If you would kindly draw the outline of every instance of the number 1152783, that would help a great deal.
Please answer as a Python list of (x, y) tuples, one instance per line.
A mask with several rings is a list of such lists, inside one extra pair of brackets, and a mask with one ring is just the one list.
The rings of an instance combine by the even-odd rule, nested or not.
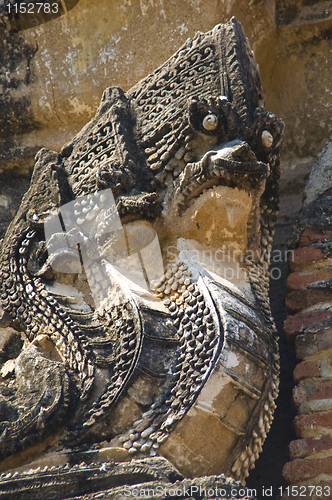
[(323, 486), (318, 486), (320, 485), (314, 486), (303, 485), (299, 486), (295, 486), (279, 487), (280, 496), (286, 493), (288, 497), (307, 497), (313, 496), (322, 498), (326, 497), (327, 498), (331, 498), (331, 494), (332, 490), (330, 486), (327, 485)]
[(13, 3), (15, 4), (7, 3), (7, 10), (8, 14), (12, 13), (29, 14), (47, 14), (54, 13), (52, 14), (58, 13), (59, 9), (59, 3), (45, 3), (39, 2), (35, 3), (29, 2), (31, 3)]

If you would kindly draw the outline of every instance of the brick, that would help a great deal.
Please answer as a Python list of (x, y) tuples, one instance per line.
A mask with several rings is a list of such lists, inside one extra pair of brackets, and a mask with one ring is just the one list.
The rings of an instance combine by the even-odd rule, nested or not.
[(301, 235), (299, 241), (299, 245), (300, 247), (304, 247), (314, 243), (319, 243), (317, 242), (325, 241), (331, 238), (332, 238), (332, 231), (329, 230), (305, 229)]
[(305, 333), (296, 337), (295, 342), (295, 347), (296, 355), (300, 360), (308, 356), (332, 349), (332, 328), (327, 329), (315, 334), (313, 333)]
[(327, 435), (316, 438), (312, 438), (300, 439), (290, 442), (289, 448), (290, 456), (291, 460), (307, 457), (315, 453), (327, 452), (332, 449), (332, 436)]
[(290, 316), (288, 316), (284, 323), (284, 331), (286, 335), (287, 340), (291, 343), (293, 343), (296, 336), (301, 333), (307, 328), (317, 323), (320, 323), (332, 317), (332, 310), (319, 310), (306, 313), (301, 313)]
[(295, 313), (312, 306), (318, 303), (325, 302), (332, 302), (332, 290), (328, 289), (305, 289), (293, 291), (288, 293), (286, 297), (286, 306), (289, 312)]
[(291, 462), (286, 463), (283, 469), (283, 476), (288, 483), (293, 484), (303, 480), (312, 478), (321, 474), (325, 474), (330, 475), (332, 470), (332, 457), (326, 457), (328, 458), (316, 459), (297, 459)]
[[(294, 405), (297, 410), (301, 404), (302, 405), (307, 402), (307, 394), (304, 386), (296, 386), (293, 390), (293, 397), (292, 395)], [(311, 380), (313, 379), (308, 379)]]
[(317, 388), (308, 398), (308, 401), (317, 400), (328, 399), (332, 399), (332, 382), (331, 380), (327, 380), (318, 385)]
[(310, 400), (312, 396), (318, 389), (320, 385), (321, 380), (317, 378), (314, 379), (311, 378), (307, 379), (303, 379), (293, 390), (293, 401), (295, 406), (298, 407), (302, 404)]
[(304, 414), (295, 416), (294, 423), (296, 435), (299, 437), (313, 437), (317, 435), (317, 434), (321, 434), (323, 429), (332, 429), (332, 411), (327, 412), (322, 412), (316, 413), (309, 415)]
[[(332, 379), (323, 380), (316, 376), (316, 378), (303, 378), (298, 385), (294, 388), (293, 393), (293, 401), (297, 407), (305, 402), (325, 400), (325, 399), (332, 400)], [(316, 364), (320, 364), (319, 360)]]
[(310, 284), (320, 281), (331, 280), (332, 278), (332, 271), (322, 270), (314, 272), (308, 273), (294, 272), (289, 275), (287, 279), (287, 289), (291, 291), (297, 290), (304, 289)]
[(321, 249), (311, 246), (309, 247), (305, 247), (299, 248), (289, 254), (289, 261), (288, 259), (290, 270), (293, 271), (303, 264), (320, 261), (324, 259), (324, 255)]
[(321, 361), (319, 360), (310, 360), (308, 361), (303, 361), (298, 364), (295, 368), (293, 374), (295, 383), (297, 383), (302, 379), (314, 377), (320, 377), (321, 375)]

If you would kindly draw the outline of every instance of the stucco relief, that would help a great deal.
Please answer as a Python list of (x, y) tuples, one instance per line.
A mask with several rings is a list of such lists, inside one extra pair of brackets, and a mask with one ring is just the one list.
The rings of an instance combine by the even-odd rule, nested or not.
[[(271, 316), (268, 296), (270, 255), (278, 204), (279, 161), (283, 122), (266, 110), (257, 66), (240, 24), (234, 19), (186, 42), (167, 62), (127, 92), (115, 87), (106, 90), (96, 115), (59, 154), (43, 149), (38, 153), (31, 185), (1, 245), (1, 304), (22, 331), (20, 341), (14, 334), (17, 356), (3, 361), (1, 390), (0, 456), (5, 461), (19, 453), (23, 464), (32, 461), (32, 477), (44, 485), (41, 473), (33, 467), (56, 455), (60, 476), (78, 451), (98, 462), (98, 456), (107, 456), (107, 465), (98, 474), (120, 468), (126, 479), (94, 486), (93, 492), (125, 484), (133, 476), (139, 482), (158, 479), (163, 469), (168, 480), (225, 475), (244, 482), (259, 453), (272, 421), (278, 389), (279, 358), (275, 325)], [(142, 465), (142, 476), (135, 476), (134, 465)], [(38, 444), (47, 442), (44, 454)]]

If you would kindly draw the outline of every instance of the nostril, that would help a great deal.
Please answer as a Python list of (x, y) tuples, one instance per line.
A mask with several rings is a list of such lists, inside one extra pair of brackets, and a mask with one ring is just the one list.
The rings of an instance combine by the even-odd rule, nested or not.
[(253, 152), (250, 147), (246, 142), (243, 142), (239, 145), (234, 147), (232, 153), (234, 160), (239, 161), (257, 161), (255, 154)]
[(218, 154), (218, 152), (213, 150), (211, 150), (204, 154), (203, 158), (201, 160), (202, 165), (203, 169), (203, 170), (207, 168), (208, 168), (210, 162), (210, 158), (213, 156)]

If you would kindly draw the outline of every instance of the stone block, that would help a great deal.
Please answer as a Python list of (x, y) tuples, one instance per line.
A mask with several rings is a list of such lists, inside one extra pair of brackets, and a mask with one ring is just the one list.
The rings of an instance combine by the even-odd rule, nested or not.
[(323, 150), (318, 157), (316, 162), (313, 167), (304, 191), (304, 198), (306, 204), (310, 203), (320, 198), (330, 192), (332, 186), (331, 175), (332, 149), (332, 142), (329, 141)]

